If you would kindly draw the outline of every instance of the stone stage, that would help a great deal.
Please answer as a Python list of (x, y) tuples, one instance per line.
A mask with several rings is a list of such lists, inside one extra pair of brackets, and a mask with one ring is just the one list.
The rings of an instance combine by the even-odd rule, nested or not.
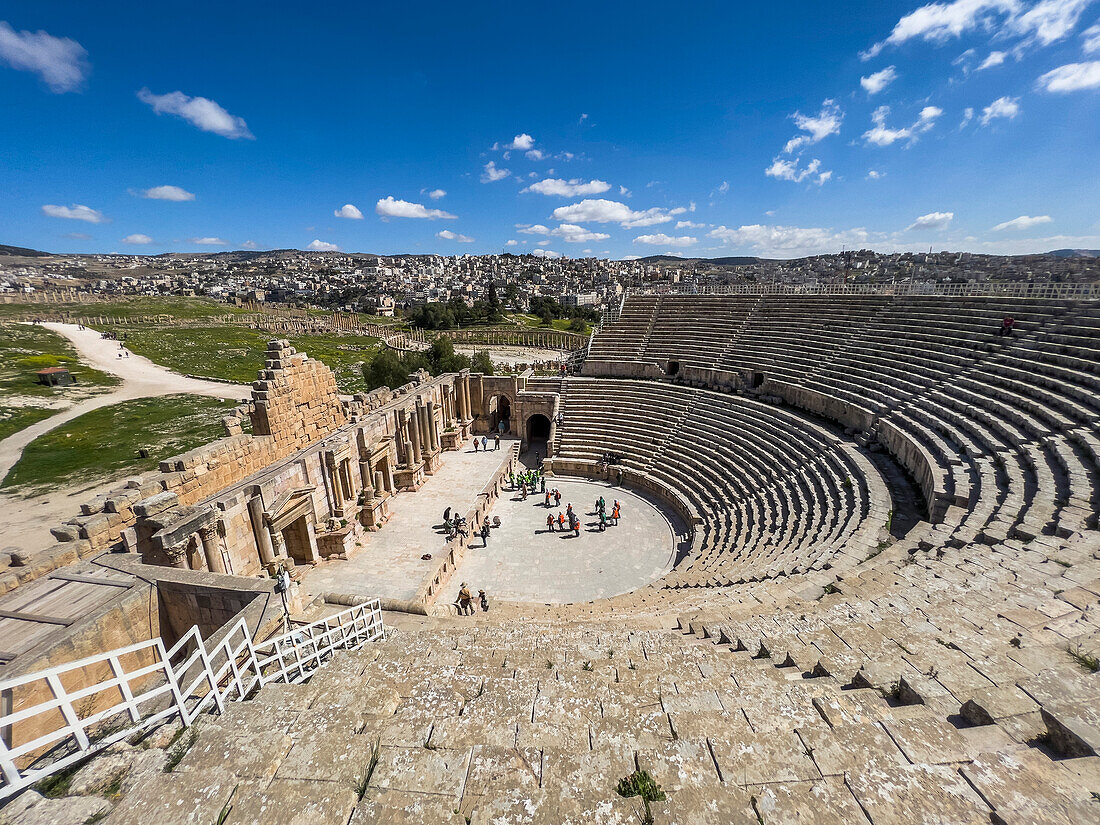
[[(548, 532), (545, 521), (548, 513), (558, 514), (559, 508), (545, 509), (542, 493), (532, 494), (523, 502), (518, 493), (503, 493), (490, 514), (501, 519), (501, 527), (492, 529), (487, 548), (479, 537), (473, 540), (440, 601), (454, 601), (462, 581), (467, 582), (474, 596), (483, 587), (491, 599), (548, 603), (582, 602), (628, 592), (657, 579), (671, 569), (675, 556), (676, 537), (668, 516), (656, 503), (635, 492), (603, 483), (564, 477), (547, 477), (547, 489), (557, 487), (562, 493), (561, 513), (570, 501), (581, 518), (582, 528), (579, 538), (570, 533)], [(623, 504), (620, 522), (601, 533), (593, 504), (601, 494), (605, 499), (609, 516), (615, 499)]]

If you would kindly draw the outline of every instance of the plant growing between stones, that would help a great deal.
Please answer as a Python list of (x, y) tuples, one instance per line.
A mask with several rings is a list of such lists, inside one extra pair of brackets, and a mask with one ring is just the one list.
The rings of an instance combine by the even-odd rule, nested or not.
[(616, 793), (625, 798), (641, 797), (643, 805), (643, 810), (638, 812), (639, 819), (644, 823), (652, 824), (654, 820), (650, 806), (650, 802), (666, 800), (666, 796), (658, 784), (646, 770), (641, 769), (619, 780), (616, 787)]
[(234, 786), (229, 798), (221, 809), (217, 818), (214, 823), (214, 825), (224, 825), (232, 808), (232, 801), (239, 787), (239, 784)]
[(582, 665), (582, 670), (591, 672), (594, 669), (591, 661), (585, 660)]
[(167, 759), (163, 769), (165, 773), (173, 772), (186, 755), (197, 739), (198, 733), (198, 725), (196, 724), (188, 728), (181, 728), (173, 738), (169, 745)]
[(1095, 672), (1100, 671), (1100, 659), (1084, 651), (1079, 643), (1076, 647), (1068, 646), (1066, 647), (1067, 652), (1074, 661), (1083, 668), (1091, 672)]
[(371, 756), (365, 773), (356, 786), (356, 790), (359, 802), (362, 800), (369, 785), (380, 758), (380, 739), (376, 739), (372, 744), (371, 751)]

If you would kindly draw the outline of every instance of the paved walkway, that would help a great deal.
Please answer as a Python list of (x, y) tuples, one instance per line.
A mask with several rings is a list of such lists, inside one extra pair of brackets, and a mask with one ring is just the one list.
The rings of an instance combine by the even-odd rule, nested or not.
[[(587, 601), (628, 592), (662, 576), (673, 566), (675, 551), (675, 537), (672, 526), (662, 510), (636, 492), (598, 482), (558, 477), (547, 479), (548, 488), (557, 487), (562, 494), (561, 511), (571, 502), (581, 517), (581, 536), (547, 531), (546, 515), (559, 513), (559, 508), (545, 508), (542, 494), (531, 495), (523, 502), (518, 494), (504, 494), (495, 504), (491, 515), (501, 517), (501, 527), (492, 531), (487, 548), (476, 539), (447, 587), (447, 600), (454, 601), (462, 581), (468, 582), (474, 596), (483, 587), (491, 599), (561, 604)], [(615, 499), (623, 504), (620, 523), (601, 532), (593, 503), (601, 494), (606, 501), (608, 514)]]
[(411, 599), (436, 562), (420, 560), (424, 553), (438, 554), (444, 549), (443, 513), (447, 507), (465, 514), (475, 504), (475, 500), (506, 456), (513, 439), (503, 439), (500, 451), (476, 452), (469, 443), (459, 452), (444, 452), (441, 469), (414, 493), (398, 493), (390, 502), (390, 520), (377, 532), (366, 534), (362, 547), (349, 561), (335, 560), (325, 562), (313, 569), (303, 568), (302, 593), (306, 600), (323, 593), (348, 593), (403, 600)]

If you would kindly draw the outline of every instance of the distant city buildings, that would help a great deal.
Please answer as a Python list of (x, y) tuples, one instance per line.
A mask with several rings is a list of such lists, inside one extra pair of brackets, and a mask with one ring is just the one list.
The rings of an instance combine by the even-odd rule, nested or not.
[(66, 290), (108, 296), (205, 295), (237, 305), (273, 303), (320, 307), (385, 316), (417, 303), (485, 300), (489, 282), (506, 308), (526, 309), (533, 298), (553, 298), (568, 308), (595, 307), (617, 301), (626, 288), (667, 284), (702, 287), (735, 283), (871, 283), (917, 281), (963, 282), (980, 281), (1066, 282), (1100, 280), (1100, 258), (1068, 255), (993, 256), (951, 252), (886, 254), (865, 250), (787, 260), (770, 260), (749, 258), (698, 260), (658, 257), (642, 260), (546, 258), (511, 254), (446, 257), (435, 255), (382, 256), (350, 253), (279, 250), (268, 252), (155, 255), (53, 255), (36, 258), (0, 258), (0, 294)]

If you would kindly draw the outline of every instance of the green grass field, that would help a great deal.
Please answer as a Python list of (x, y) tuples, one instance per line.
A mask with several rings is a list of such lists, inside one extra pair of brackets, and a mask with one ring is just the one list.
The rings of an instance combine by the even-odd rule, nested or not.
[[(277, 336), (273, 333), (232, 325), (219, 325), (207, 327), (172, 328), (126, 327), (112, 328), (126, 336), (126, 345), (133, 352), (180, 373), (248, 384), (256, 379), (258, 370), (262, 369), (267, 342)], [(342, 393), (352, 393), (363, 390), (365, 386), (359, 364), (379, 344), (379, 339), (367, 336), (325, 334), (287, 336), (295, 348), (323, 362), (333, 370)]]
[[(0, 323), (0, 440), (52, 414), (53, 410), (44, 406), (45, 402), (69, 396), (82, 398), (113, 387), (119, 383), (117, 378), (106, 373), (82, 365), (76, 352), (63, 337), (43, 327), (28, 324)], [(37, 383), (36, 372), (41, 369), (59, 366), (68, 367), (77, 380), (77, 387), (51, 388)]]
[[(165, 397), (133, 400), (89, 412), (41, 436), (26, 447), (20, 460), (11, 470), (0, 486), (30, 496), (51, 488), (78, 483), (93, 483), (153, 470), (160, 461), (222, 437), (221, 418), (235, 406), (234, 402), (189, 395), (171, 395)], [(138, 456), (138, 448), (150, 448), (150, 458), (143, 459)]]
[[(537, 316), (524, 313), (516, 313), (508, 316), (518, 321), (526, 327), (538, 329), (547, 329), (541, 324), (541, 319)], [(576, 332), (570, 329), (571, 319), (554, 319), (550, 328), (561, 331), (570, 332)], [(591, 325), (586, 323), (584, 332), (579, 334), (590, 335), (592, 330)]]

